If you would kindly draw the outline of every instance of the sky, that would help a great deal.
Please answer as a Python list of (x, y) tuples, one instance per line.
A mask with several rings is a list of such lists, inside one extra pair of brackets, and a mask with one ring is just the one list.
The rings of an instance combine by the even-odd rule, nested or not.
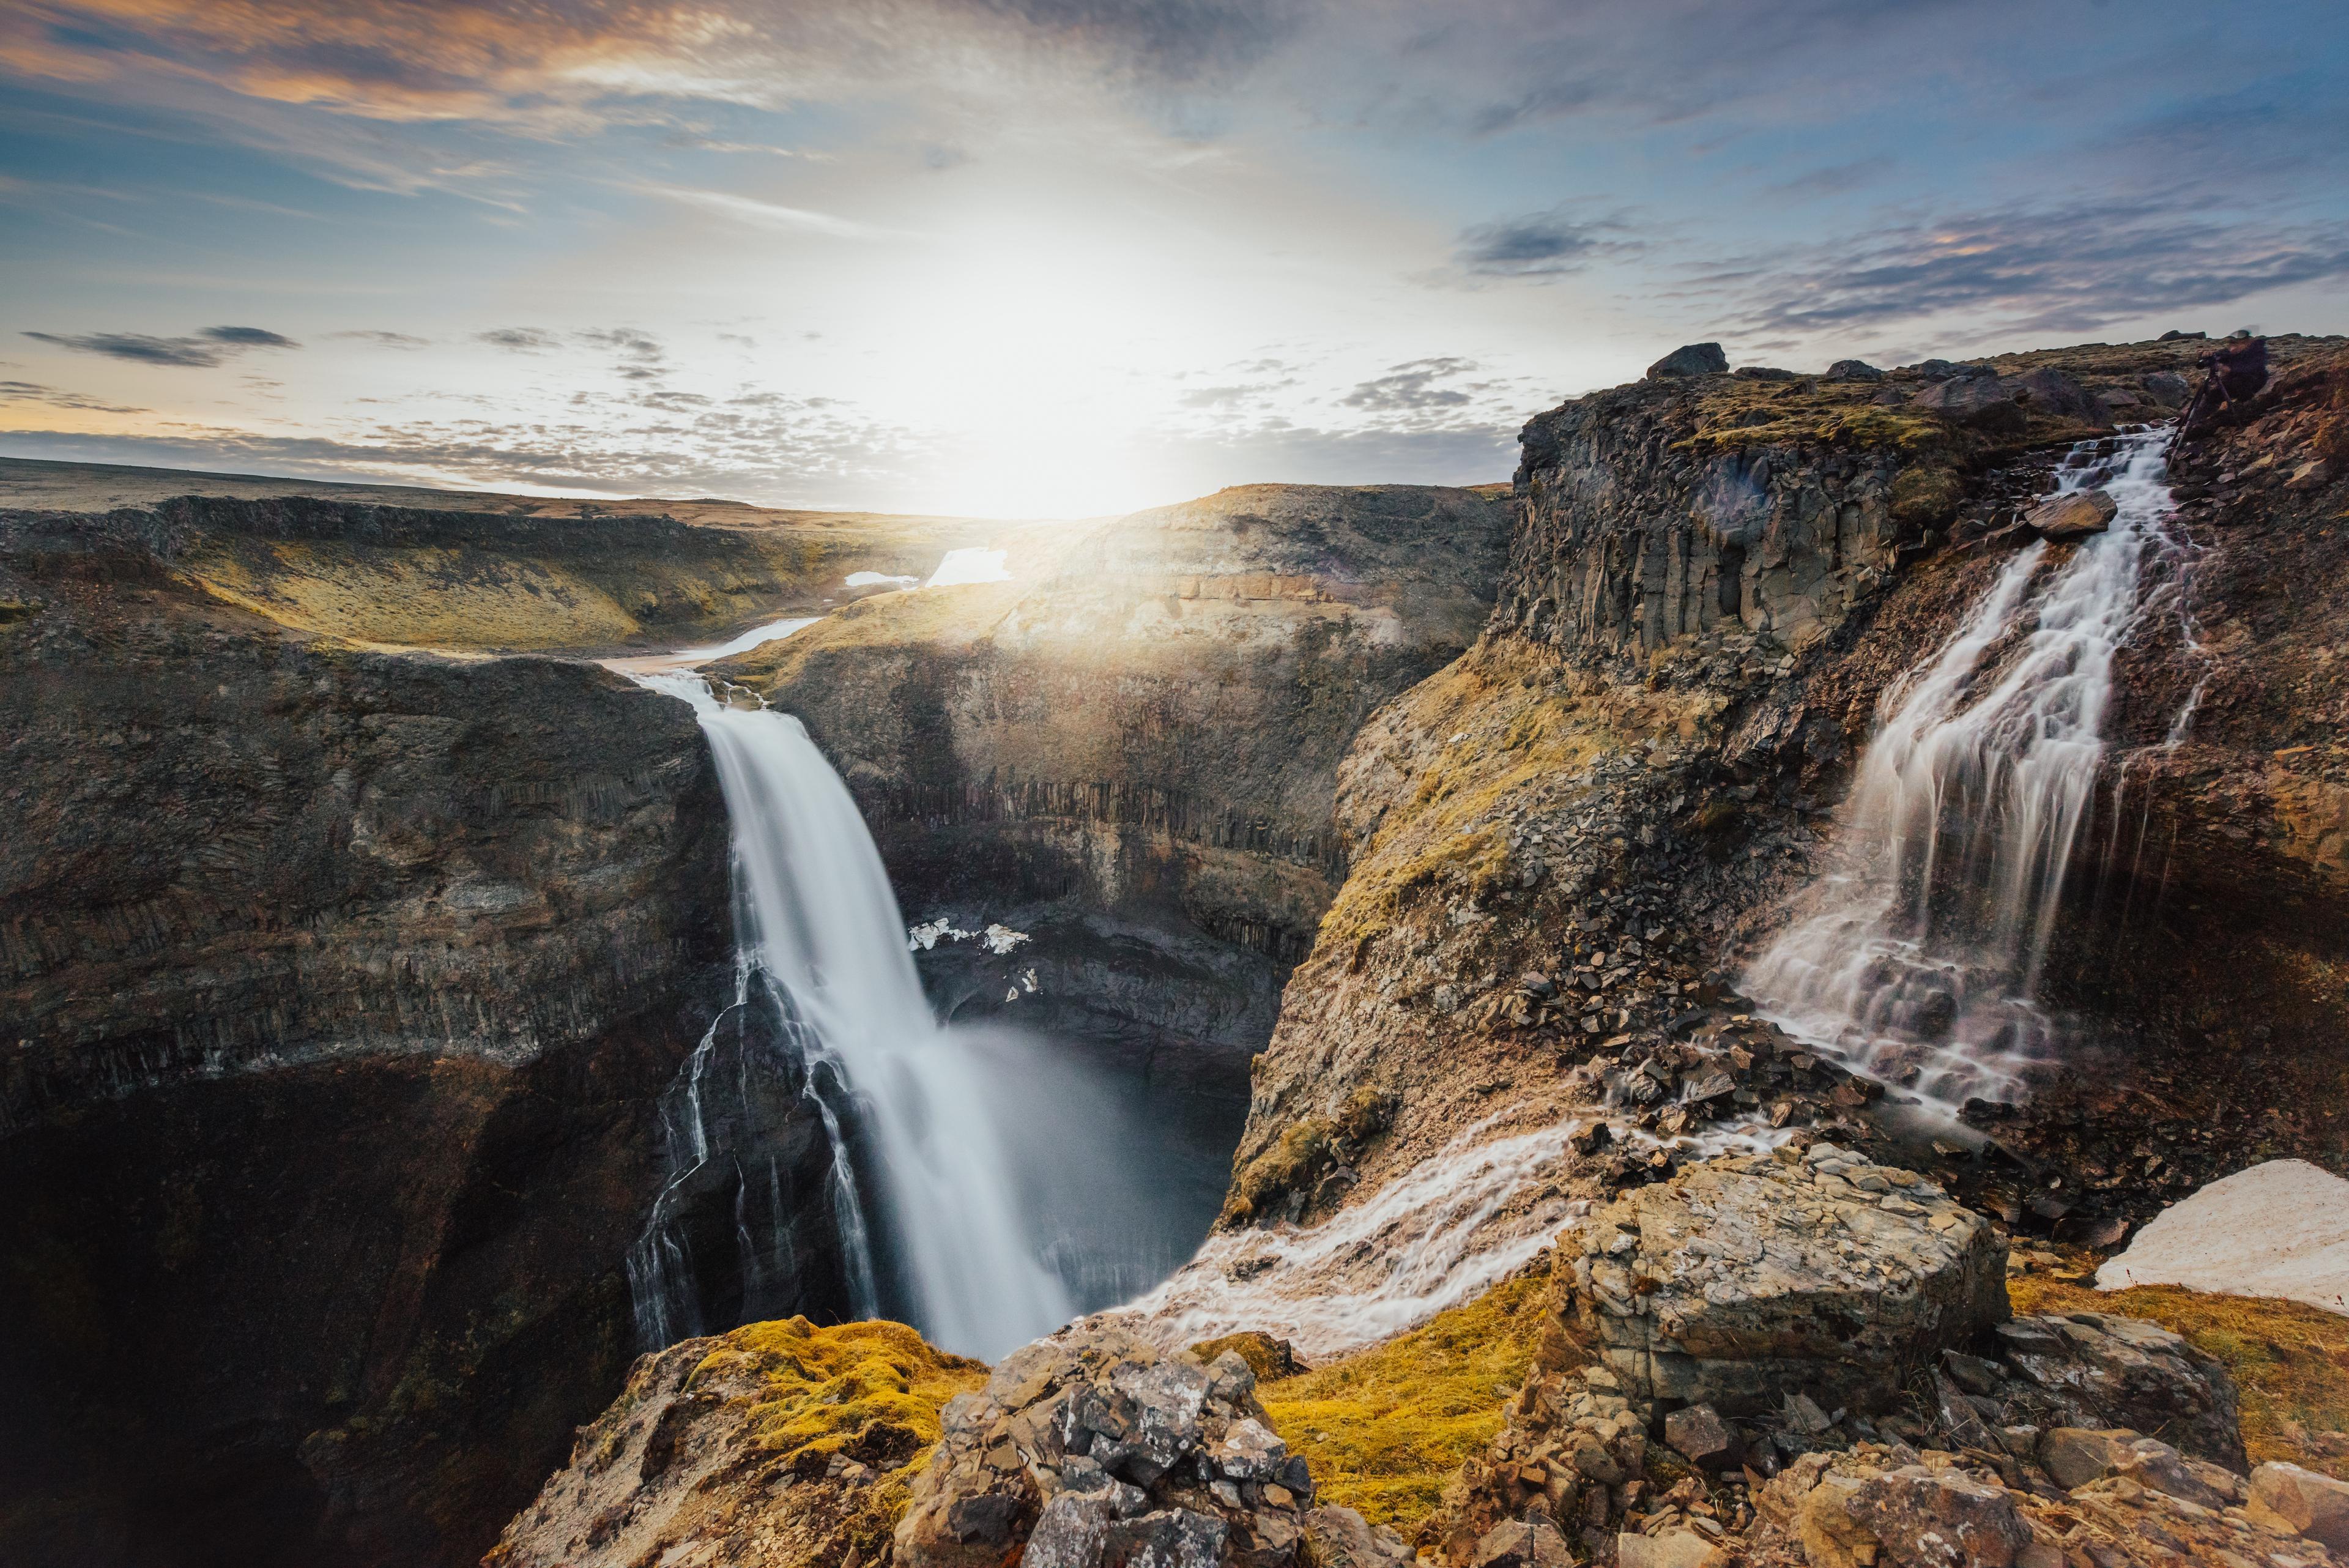
[(1523, 421), (1570, 395), (1627, 380), (1679, 343), (1718, 339), (1734, 362), (1813, 369), (1851, 355), (1882, 365), (2183, 330), (2349, 331), (2349, 7), (2321, 2), (1745, 0), (8, 0), (0, 8), (0, 454), (587, 495), (725, 496), (772, 504), (1013, 516), (1100, 515), (1261, 481), (1476, 483), (1507, 479)]

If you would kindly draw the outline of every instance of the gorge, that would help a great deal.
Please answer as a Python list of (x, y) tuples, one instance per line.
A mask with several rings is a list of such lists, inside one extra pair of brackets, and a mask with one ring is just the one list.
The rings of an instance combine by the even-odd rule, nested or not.
[[(2230, 1505), (2255, 1459), (2344, 1469), (2349, 1449), (2218, 1418), (2209, 1355), (2126, 1328), (2208, 1440), (2086, 1393), (2057, 1411), (2046, 1316), (2007, 1317), (2009, 1253), (2081, 1271), (2199, 1184), (2282, 1157), (2340, 1171), (2349, 781), (2340, 624), (2349, 357), (2338, 339), (2274, 337), (2275, 385), (2170, 454), (2188, 342), (2086, 346), (1880, 374), (1664, 373), (1536, 415), (1509, 491), (1257, 485), (1102, 523), (988, 526), (839, 516), (563, 518), (312, 497), (0, 512), (0, 699), (10, 733), (0, 921), (6, 1004), (0, 1373), (25, 1398), (0, 1455), (0, 1555), (78, 1563), (994, 1563), (1216, 1521), (1203, 1563), (1523, 1562), (1635, 1558), (1671, 1530), (1758, 1561), (1904, 1561), (1886, 1513), (1782, 1525), (1940, 1454), (2004, 1496), (2007, 1563), (2054, 1541), (2047, 1431), (2144, 1431)], [(1871, 1206), (1842, 1249), (1800, 1241), (1828, 1334), (1770, 1351), (1787, 1404), (1749, 1398), (1740, 1235), (1675, 1228), (1853, 1199)], [(1485, 1324), (1438, 1436), (1348, 1413), (1345, 1394), (1406, 1355), (1432, 1387)], [(2108, 1528), (2100, 1492), (2071, 1505), (2105, 1546), (2160, 1529), (2187, 1561), (2228, 1561), (2172, 1513)], [(899, 588), (959, 549), (1003, 550), (1005, 578)], [(1702, 1407), (1723, 1428), (1701, 1458), (1666, 1438)], [(1910, 1383), (1839, 1383), (1857, 1344)], [(1708, 1303), (1728, 1314), (1702, 1355), (1679, 1348)]]

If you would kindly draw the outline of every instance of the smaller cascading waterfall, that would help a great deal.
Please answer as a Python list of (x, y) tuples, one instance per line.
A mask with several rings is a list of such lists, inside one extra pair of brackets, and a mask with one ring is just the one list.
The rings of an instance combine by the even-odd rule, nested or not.
[(2118, 506), (2106, 532), (2091, 535), (2058, 562), (2044, 541), (2021, 551), (1940, 648), (1886, 694), (1853, 791), (1837, 815), (1836, 863), (1744, 976), (1744, 988), (1780, 1026), (1836, 1054), (1856, 1071), (1913, 1090), (1930, 1108), (1952, 1114), (1971, 1099), (2020, 1100), (2029, 1066), (2049, 1055), (2056, 1026), (2035, 999), (2067, 877), (2096, 796), (2116, 656), (2168, 597), (2144, 589), (2147, 561), (2175, 552), (2163, 449), (2168, 431), (2155, 430), (2076, 447), (2060, 472), (2059, 493), (2103, 488)]
[[(698, 674), (636, 673), (634, 680), (691, 704), (713, 752), (733, 831), (734, 910), (744, 1005), (779, 1008), (832, 1149), (833, 1211), (857, 1314), (902, 1316), (947, 1349), (991, 1357), (1161, 1279), (1197, 1240), (1213, 1203), (1192, 1222), (1167, 1196), (1200, 1178), (1153, 1129), (1123, 1114), (1079, 1064), (1014, 1032), (941, 1026), (919, 984), (905, 926), (877, 849), (846, 786), (793, 716), (720, 701)], [(706, 1328), (681, 1283), (692, 1276), (686, 1240), (658, 1204), (629, 1262), (642, 1336), (659, 1345)], [(701, 1129), (704, 1054), (699, 1052), (670, 1090), (671, 1189), (718, 1155)]]

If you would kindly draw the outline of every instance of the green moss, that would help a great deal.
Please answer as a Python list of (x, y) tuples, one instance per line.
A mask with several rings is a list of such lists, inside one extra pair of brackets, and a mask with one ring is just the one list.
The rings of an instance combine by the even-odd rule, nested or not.
[(746, 1372), (757, 1376), (761, 1391), (749, 1412), (749, 1424), (761, 1448), (789, 1461), (847, 1451), (899, 1459), (895, 1475), (907, 1477), (923, 1462), (942, 1434), (939, 1412), (949, 1398), (984, 1384), (985, 1365), (935, 1349), (909, 1326), (890, 1322), (861, 1322), (819, 1329), (802, 1316), (738, 1328), (698, 1365), (688, 1386), (724, 1375)]
[(1547, 1276), (1532, 1272), (1504, 1282), (1471, 1303), (1444, 1313), (1407, 1334), (1306, 1374), (1260, 1386), (1259, 1394), (1275, 1430), (1311, 1464), (1319, 1495), (1329, 1502), (1355, 1508), (1374, 1523), (1392, 1523), (1407, 1535), (1439, 1507), (1444, 1486), (1465, 1459), (1483, 1452), (1502, 1427), (1504, 1404), (1522, 1386), (1540, 1333)]
[(1319, 1166), (1332, 1159), (1337, 1124), (1327, 1118), (1307, 1117), (1285, 1128), (1276, 1142), (1236, 1174), (1219, 1224), (1238, 1224), (1253, 1219), (1280, 1199), (1304, 1186)]
[(1897, 476), (1891, 489), (1891, 515), (1896, 523), (1920, 528), (1942, 527), (1953, 519), (1964, 493), (1963, 483), (1954, 470), (1945, 465), (1934, 464), (1907, 469)]

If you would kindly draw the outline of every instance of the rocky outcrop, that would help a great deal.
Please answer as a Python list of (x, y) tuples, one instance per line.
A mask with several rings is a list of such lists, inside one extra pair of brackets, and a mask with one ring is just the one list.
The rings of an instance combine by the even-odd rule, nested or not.
[(1387, 1568), (1411, 1560), (1396, 1536), (1369, 1529), (1352, 1510), (1316, 1508), (1310, 1470), (1268, 1428), (1247, 1363), (1228, 1350), (1206, 1366), (1188, 1355), (1168, 1356), (1116, 1327), (1071, 1331), (1017, 1351), (996, 1369), (983, 1391), (957, 1398), (944, 1411), (944, 1437), (916, 1483), (895, 1542), (898, 1568), (988, 1568), (1011, 1559), (1040, 1568), (1289, 1568), (1340, 1561)]
[(934, 1350), (903, 1324), (858, 1323), (823, 1330), (796, 1319), (753, 1324), (722, 1336), (687, 1340), (638, 1361), (623, 1393), (597, 1420), (581, 1428), (569, 1461), (511, 1523), (484, 1560), (487, 1568), (623, 1568), (644, 1563), (743, 1564), (743, 1568), (842, 1568), (884, 1561), (908, 1484), (939, 1436), (939, 1407), (984, 1379), (985, 1366)]
[(942, 940), (918, 955), (934, 996), (958, 1019), (992, 1013), (1081, 1041), (1150, 1096), (1155, 1115), (1185, 1115), (1222, 1158), (1246, 1102), (1246, 1061), (1269, 1033), (1278, 996), (1345, 869), (1331, 810), (1338, 758), (1373, 708), (1459, 655), (1487, 615), (1508, 524), (1506, 510), (1469, 491), (1406, 486), (1326, 487), (1260, 485), (1089, 526), (1056, 544), (1045, 567), (1016, 563), (1018, 581), (881, 597), (727, 668), (804, 721), (858, 795), (909, 919), (941, 918), (966, 932), (1000, 922), (1033, 939), (1004, 955), (974, 941)]
[[(1731, 977), (1824, 861), (1831, 808), (1877, 720), (1878, 700), (1993, 581), (2068, 441), (2096, 439), (2098, 410), (2159, 412), (2190, 344), (2062, 349), (1984, 362), (1978, 377), (1929, 363), (1871, 380), (1704, 375), (1661, 379), (1582, 398), (1527, 424), (1510, 566), (1486, 634), (1464, 658), (1372, 716), (1340, 766), (1338, 812), (1350, 872), (1288, 990), (1240, 1148), (1244, 1171), (1364, 1093), (1393, 1106), (1376, 1138), (1283, 1173), (1296, 1199), (1227, 1217), (1256, 1220), (1360, 1202), (1470, 1125), (1533, 1126), (1600, 1107), (1667, 1141), (1702, 1128), (1674, 1094), (1625, 1104), (1626, 1076), (1680, 1046), (1674, 1023), (1696, 1003), (1738, 1014)], [(2065, 1057), (2042, 1070), (2022, 1108), (1977, 1107), (1990, 1147), (1915, 1140), (1895, 1163), (1923, 1162), (2005, 1223), (2106, 1240), (2244, 1148), (2344, 1161), (2341, 1127), (2309, 1110), (2331, 1100), (2339, 997), (2311, 982), (2344, 952), (2324, 749), (2339, 678), (2317, 624), (2345, 571), (2315, 455), (2340, 422), (2333, 344), (2280, 337), (2277, 386), (2187, 462), (2185, 525), (2200, 550), (2166, 600), (2184, 611), (2127, 650), (2095, 833), (2081, 836), (2042, 996), (2068, 1020)], [(1998, 384), (2004, 411), (1989, 422), (1933, 407), (1926, 392), (1958, 379)], [(1866, 1124), (1867, 1094), (1831, 1116)], [(2208, 678), (2181, 740), (2172, 729)]]
[[(14, 1563), (455, 1563), (472, 1559), (622, 1379), (635, 1347), (623, 1258), (666, 1168), (656, 1102), (730, 992), (724, 809), (700, 738), (684, 710), (586, 665), (388, 656), (301, 634), (222, 602), (177, 566), (175, 524), (136, 514), (0, 520), (0, 1248), (25, 1266), (0, 1272), (0, 1371), (14, 1402), (0, 1444), (0, 1555)], [(827, 1227), (817, 1220), (781, 1262), (805, 1281), (812, 1311), (840, 1293)], [(796, 1190), (822, 1192), (822, 1165), (792, 1173)]]
[(1822, 1142), (1807, 1151), (1713, 1160), (1668, 1181), (1630, 1190), (1561, 1234), (1560, 1326), (1568, 1346), (1611, 1374), (1621, 1396), (1648, 1416), (1699, 1405), (1735, 1417), (1773, 1411), (1796, 1392), (1826, 1409), (1887, 1410), (1942, 1349), (1969, 1343), (2006, 1314), (2005, 1248), (1984, 1220), (1953, 1204), (1935, 1183), (1903, 1169), (1871, 1166)]

